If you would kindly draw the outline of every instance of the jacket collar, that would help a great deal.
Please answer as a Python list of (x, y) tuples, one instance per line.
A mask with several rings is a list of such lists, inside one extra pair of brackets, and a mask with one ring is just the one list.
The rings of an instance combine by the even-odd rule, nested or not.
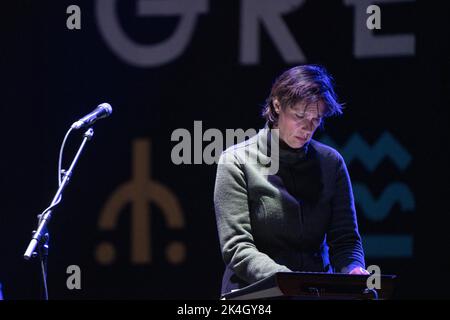
[(270, 157), (270, 161), (277, 161), (289, 164), (294, 163), (302, 159), (307, 155), (310, 145), (310, 140), (302, 147), (298, 149), (291, 148), (279, 139), (279, 130), (270, 128), (267, 122), (265, 127), (259, 131), (257, 145), (258, 143), (258, 152), (264, 160), (263, 162), (264, 164), (268, 163)]

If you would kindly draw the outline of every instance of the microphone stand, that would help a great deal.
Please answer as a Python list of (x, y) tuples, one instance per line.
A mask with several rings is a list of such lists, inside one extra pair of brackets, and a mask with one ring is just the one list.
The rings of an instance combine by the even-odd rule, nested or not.
[[(38, 216), (39, 221), (37, 230), (33, 232), (32, 238), (24, 254), (24, 259), (28, 261), (31, 257), (35, 257), (39, 254), (41, 263), (44, 294), (43, 296), (44, 300), (48, 300), (47, 281), (46, 283), (47, 275), (48, 251), (49, 234), (47, 228), (47, 226), (52, 216), (53, 207), (54, 208), (60, 203), (62, 194), (69, 182), (74, 168), (86, 144), (93, 136), (94, 132), (92, 128), (90, 128), (83, 134), (84, 138), (68, 170), (63, 172), (63, 179), (51, 203), (51, 205)], [(38, 253), (35, 252), (37, 248)]]

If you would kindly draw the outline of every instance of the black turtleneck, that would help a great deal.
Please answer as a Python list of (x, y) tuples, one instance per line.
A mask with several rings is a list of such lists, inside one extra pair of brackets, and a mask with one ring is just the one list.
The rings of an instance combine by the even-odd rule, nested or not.
[(290, 147), (280, 139), (279, 157), (280, 165), (277, 175), (281, 178), (287, 191), (298, 200), (313, 203), (317, 202), (320, 197), (323, 187), (320, 165), (315, 150), (306, 143), (303, 147), (296, 149)]

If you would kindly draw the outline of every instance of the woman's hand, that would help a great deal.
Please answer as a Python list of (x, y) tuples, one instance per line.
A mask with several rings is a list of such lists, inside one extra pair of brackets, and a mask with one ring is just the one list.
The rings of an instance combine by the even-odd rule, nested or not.
[(369, 275), (370, 273), (368, 271), (361, 267), (356, 267), (350, 271), (349, 274), (360, 275)]

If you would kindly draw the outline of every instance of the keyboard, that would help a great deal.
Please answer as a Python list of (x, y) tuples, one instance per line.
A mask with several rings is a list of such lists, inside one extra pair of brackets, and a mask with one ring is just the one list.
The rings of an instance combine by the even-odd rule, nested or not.
[(279, 272), (243, 288), (239, 289), (223, 295), (221, 299), (228, 300), (276, 299), (338, 299), (342, 300), (363, 299), (390, 299), (394, 293), (396, 275), (379, 275), (379, 288), (368, 288), (368, 278), (372, 277), (370, 282), (376, 284), (372, 275), (353, 275), (341, 273), (299, 272)]

